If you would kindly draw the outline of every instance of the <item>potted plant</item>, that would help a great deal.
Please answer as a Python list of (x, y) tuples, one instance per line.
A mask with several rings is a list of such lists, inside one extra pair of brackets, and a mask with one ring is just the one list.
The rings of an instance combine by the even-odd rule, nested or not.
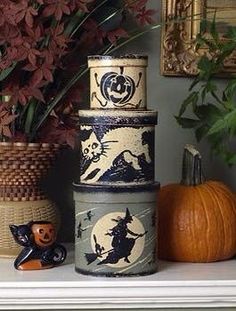
[[(141, 30), (144, 25), (153, 23), (152, 15), (156, 12), (147, 8), (147, 0), (102, 1), (88, 0), (2, 0), (0, 4), (0, 163), (1, 170), (0, 177), (0, 255), (15, 255), (18, 249), (11, 236), (7, 225), (14, 223), (25, 223), (31, 220), (51, 220), (54, 224), (58, 222), (57, 212), (54, 204), (46, 198), (39, 185), (40, 178), (46, 174), (55, 155), (58, 151), (61, 144), (66, 144), (73, 147), (76, 130), (76, 125), (73, 117), (80, 105), (85, 101), (86, 87), (82, 78), (87, 73), (86, 60), (88, 54), (110, 54), (126, 43), (158, 25)], [(128, 28), (126, 21), (133, 19)]]
[[(176, 118), (178, 123), (184, 128), (189, 128), (194, 129), (197, 141), (207, 138), (214, 153), (220, 156), (228, 165), (232, 165), (236, 164), (236, 155), (232, 145), (232, 141), (236, 134), (236, 108), (235, 104), (236, 86), (236, 78), (234, 74), (226, 73), (222, 74), (222, 69), (227, 67), (228, 58), (236, 49), (236, 27), (230, 27), (224, 35), (220, 35), (217, 29), (215, 18), (212, 22), (204, 21), (201, 24), (201, 30), (196, 39), (196, 47), (206, 47), (204, 54), (200, 55), (198, 63), (199, 74), (194, 79), (189, 89), (189, 95), (183, 102), (179, 111), (179, 115)], [(223, 76), (227, 78), (226, 85), (222, 90), (215, 76)], [(186, 117), (186, 113), (190, 107), (195, 118)]]

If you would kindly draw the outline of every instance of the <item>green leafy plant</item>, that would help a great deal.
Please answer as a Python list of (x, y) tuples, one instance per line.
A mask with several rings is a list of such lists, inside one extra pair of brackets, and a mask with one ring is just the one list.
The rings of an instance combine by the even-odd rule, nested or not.
[[(183, 128), (194, 129), (197, 141), (207, 138), (214, 153), (221, 156), (228, 165), (232, 165), (236, 164), (236, 152), (233, 148), (233, 139), (236, 135), (236, 77), (231, 74), (225, 75), (228, 79), (223, 91), (220, 87), (216, 75), (223, 75), (223, 71), (224, 65), (228, 58), (236, 50), (236, 27), (230, 27), (222, 37), (217, 30), (215, 17), (212, 22), (204, 20), (201, 23), (200, 31), (196, 39), (196, 46), (197, 50), (201, 47), (204, 52), (199, 58), (198, 65), (199, 74), (194, 79), (189, 88), (189, 95), (183, 102), (180, 108), (178, 116), (175, 117), (177, 121)], [(195, 118), (190, 118), (186, 115), (191, 111)]]

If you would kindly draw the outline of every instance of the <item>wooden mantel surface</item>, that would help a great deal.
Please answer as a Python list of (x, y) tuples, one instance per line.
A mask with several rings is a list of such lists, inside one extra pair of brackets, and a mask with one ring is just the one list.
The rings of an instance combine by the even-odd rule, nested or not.
[(64, 265), (49, 270), (39, 271), (16, 271), (13, 267), (13, 259), (0, 259), (0, 310), (35, 310), (50, 309), (59, 310), (74, 309), (78, 310), (91, 309), (101, 310), (106, 309), (139, 309), (180, 308), (236, 307), (236, 260), (227, 261), (207, 264), (191, 264), (185, 263), (163, 262), (159, 262), (159, 272), (153, 275), (145, 277), (119, 278), (101, 278), (85, 276), (78, 274), (74, 271), (73, 252), (71, 251)]

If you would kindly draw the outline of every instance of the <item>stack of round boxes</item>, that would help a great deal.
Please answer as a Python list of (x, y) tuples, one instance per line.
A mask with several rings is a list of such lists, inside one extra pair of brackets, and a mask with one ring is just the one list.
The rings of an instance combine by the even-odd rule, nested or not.
[(98, 276), (133, 276), (150, 274), (157, 272), (156, 245), (156, 200), (158, 184), (154, 182), (154, 133), (157, 122), (157, 112), (146, 109), (146, 80), (147, 56), (131, 55), (121, 57), (101, 56), (89, 56), (88, 63), (90, 70), (90, 93), (91, 109), (79, 111), (79, 124), (80, 176), (79, 181), (74, 183), (75, 216), (76, 214), (75, 260), (76, 272)]

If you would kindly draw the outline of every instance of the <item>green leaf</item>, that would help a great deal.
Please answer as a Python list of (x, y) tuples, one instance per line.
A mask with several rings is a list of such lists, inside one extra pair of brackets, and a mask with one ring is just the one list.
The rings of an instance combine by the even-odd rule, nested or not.
[(214, 58), (210, 59), (205, 55), (203, 55), (198, 62), (198, 68), (200, 72), (199, 73), (198, 77), (199, 81), (208, 81), (217, 71), (217, 65)]
[(36, 104), (36, 100), (34, 99), (32, 99), (29, 103), (28, 105), (27, 114), (25, 121), (25, 132), (28, 136), (30, 134), (31, 130), (34, 117), (35, 110), (37, 105)]
[(236, 109), (226, 114), (225, 115), (222, 119), (220, 119), (213, 124), (209, 130), (208, 135), (212, 135), (212, 134), (220, 132), (225, 130), (234, 133), (236, 129)]
[(203, 124), (203, 125), (196, 129), (195, 131), (195, 135), (196, 139), (198, 142), (202, 140), (206, 135), (207, 137), (207, 134), (209, 130), (209, 126), (205, 124)]
[(195, 119), (185, 118), (177, 116), (175, 116), (176, 121), (177, 119), (178, 124), (182, 126), (182, 128), (194, 128), (199, 125), (200, 121)]
[(196, 48), (197, 50), (206, 44), (205, 43), (205, 42), (202, 37), (200, 33), (198, 35), (197, 33), (196, 40)]
[(217, 86), (214, 82), (210, 81), (209, 80), (206, 84), (207, 93), (208, 92), (213, 92), (217, 91)]
[[(121, 17), (122, 12), (124, 11), (124, 8), (118, 8), (110, 6), (106, 6), (106, 10), (101, 10), (99, 15), (96, 19), (97, 23), (98, 21), (98, 26), (100, 27), (102, 26), (106, 28), (107, 27), (109, 31), (109, 27), (111, 27), (113, 30), (114, 26), (115, 25), (109, 26), (110, 23), (117, 23), (117, 19), (119, 20)], [(107, 23), (109, 22), (109, 24)], [(107, 26), (108, 25), (108, 28)]]
[(189, 88), (189, 91), (193, 91), (192, 90), (201, 80), (201, 78), (199, 74), (197, 77), (196, 75), (196, 77), (191, 84)]
[(200, 26), (200, 34), (204, 34), (210, 27), (211, 22), (209, 20), (205, 19), (203, 19), (202, 21), (201, 19)]
[(215, 136), (215, 141), (217, 138), (217, 141), (213, 146), (212, 150), (215, 155), (220, 156), (225, 163), (230, 166), (236, 164), (236, 155), (235, 151), (231, 151), (230, 148), (230, 142), (227, 138), (227, 137), (220, 136), (222, 137)]
[(1, 71), (0, 76), (0, 82), (7, 78), (10, 73), (14, 70), (17, 64), (17, 62), (14, 62), (12, 66), (9, 67), (4, 70)]
[(179, 115), (177, 116), (181, 117), (184, 113), (186, 110), (188, 106), (192, 104), (194, 107), (197, 103), (198, 99), (198, 92), (192, 92), (192, 94), (191, 92), (187, 98), (186, 98), (181, 106), (180, 110), (179, 111)]
[(213, 51), (217, 48), (215, 43), (213, 41), (206, 38), (200, 34), (199, 33), (196, 37), (196, 43), (200, 45), (200, 46), (204, 46), (204, 45), (210, 49), (212, 51)]
[(211, 94), (214, 98), (219, 104), (224, 105), (224, 104), (220, 99), (217, 94), (213, 91), (210, 92)]
[(201, 57), (198, 63), (198, 69), (204, 72), (208, 72), (212, 70), (213, 67), (214, 69), (214, 64), (208, 57), (204, 55), (204, 56)]
[(212, 149), (217, 150), (220, 152), (224, 149), (225, 149), (225, 131), (220, 131), (222, 132), (218, 132), (210, 135), (209, 134), (207, 138), (211, 144)]
[(66, 27), (64, 31), (64, 33), (66, 36), (70, 36), (77, 27), (79, 23), (80, 24), (85, 21), (84, 20), (85, 13), (80, 10), (78, 10), (75, 15), (71, 18), (70, 17), (70, 21)]
[(109, 48), (109, 52), (105, 52), (104, 55), (109, 55), (113, 53), (117, 50), (118, 50), (122, 47), (131, 42), (148, 33), (153, 30), (155, 30), (161, 27), (161, 24), (155, 24), (157, 25), (148, 26), (142, 31), (140, 31), (140, 29), (133, 31), (129, 33), (130, 37), (126, 39), (122, 38), (118, 40), (117, 41), (117, 45), (110, 49), (110, 45)]
[(205, 99), (207, 94), (210, 93), (217, 91), (217, 87), (213, 82), (209, 80), (204, 86), (203, 84), (203, 87), (201, 95), (202, 103), (204, 103)]
[(236, 154), (235, 153), (231, 153), (227, 156), (226, 161), (226, 163), (230, 166), (232, 166), (236, 164)]
[(204, 105), (196, 106), (196, 107), (194, 111), (195, 115), (198, 117), (200, 122), (201, 122), (201, 126), (200, 126), (195, 130), (195, 134), (197, 141), (200, 141), (204, 137), (208, 135), (210, 127), (217, 121), (222, 118), (222, 112), (219, 108), (212, 104), (206, 104), (208, 105)]
[[(106, 3), (110, 0), (105, 0), (103, 1), (96, 6), (95, 6), (93, 10), (89, 12), (90, 13), (83, 16), (82, 15), (80, 19), (78, 19), (78, 23), (77, 25), (73, 25), (69, 27), (73, 28), (73, 31), (69, 29), (67, 31), (69, 35), (70, 33), (70, 37), (73, 37), (78, 31), (85, 22), (100, 8)], [(73, 21), (72, 23), (74, 23)]]
[(228, 30), (225, 36), (225, 37), (234, 41), (236, 41), (236, 27), (231, 26), (227, 28), (229, 29)]
[(194, 112), (196, 115), (200, 120), (204, 120), (206, 123), (210, 125), (215, 122), (220, 118), (222, 118), (222, 112), (219, 108), (214, 105), (209, 103), (210, 104), (205, 105), (201, 105), (196, 107), (194, 111)]
[(221, 49), (221, 51), (223, 55), (223, 57), (227, 57), (226, 56), (231, 54), (234, 50), (236, 46), (236, 42), (234, 41), (227, 41), (229, 42), (224, 42), (226, 43), (222, 44)]
[(231, 101), (233, 98), (236, 92), (236, 79), (233, 79), (229, 81), (224, 91), (224, 92), (223, 96), (224, 95), (226, 100), (229, 101)]
[(219, 34), (216, 28), (216, 11), (213, 18), (213, 21), (211, 22), (210, 29), (210, 33), (216, 44), (217, 45), (219, 41)]
[(228, 129), (228, 126), (224, 119), (220, 119), (222, 120), (219, 120), (213, 124), (213, 126), (209, 129), (208, 134), (208, 135), (212, 135), (213, 134), (221, 131), (226, 129), (227, 127)]

